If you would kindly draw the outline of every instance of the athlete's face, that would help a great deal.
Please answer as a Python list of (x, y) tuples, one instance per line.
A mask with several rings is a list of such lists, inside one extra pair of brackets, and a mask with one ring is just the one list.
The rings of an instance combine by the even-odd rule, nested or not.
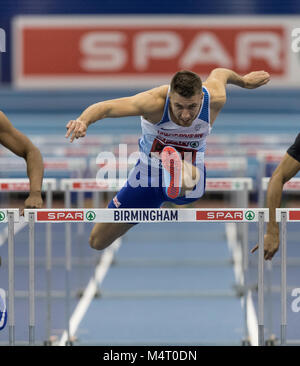
[(183, 97), (175, 92), (170, 94), (170, 106), (171, 112), (175, 118), (174, 121), (180, 125), (185, 127), (189, 127), (197, 116), (200, 110), (202, 104), (203, 98), (203, 92), (195, 94), (195, 95), (189, 98)]

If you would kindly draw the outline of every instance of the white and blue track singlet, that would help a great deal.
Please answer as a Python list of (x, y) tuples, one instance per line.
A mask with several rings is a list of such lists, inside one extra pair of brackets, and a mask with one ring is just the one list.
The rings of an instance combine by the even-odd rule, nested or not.
[(197, 154), (201, 152), (203, 157), (206, 147), (206, 137), (211, 133), (210, 118), (210, 96), (208, 90), (203, 86), (204, 98), (198, 115), (195, 119), (190, 127), (185, 127), (177, 125), (171, 120), (169, 108), (170, 99), (168, 93), (165, 104), (163, 116), (160, 122), (156, 124), (151, 123), (142, 117), (141, 118), (142, 136), (139, 141), (140, 151), (147, 156), (150, 156), (151, 152), (161, 152), (166, 145), (172, 146), (182, 154), (184, 152), (192, 152), (193, 156), (193, 162), (195, 162)]

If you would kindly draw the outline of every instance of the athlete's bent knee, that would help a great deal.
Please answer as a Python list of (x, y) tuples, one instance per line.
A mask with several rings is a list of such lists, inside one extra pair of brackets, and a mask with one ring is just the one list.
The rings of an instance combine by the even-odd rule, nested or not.
[(91, 248), (97, 250), (102, 250), (109, 246), (111, 243), (112, 242), (98, 235), (96, 235), (93, 233), (91, 233), (89, 239), (89, 243)]

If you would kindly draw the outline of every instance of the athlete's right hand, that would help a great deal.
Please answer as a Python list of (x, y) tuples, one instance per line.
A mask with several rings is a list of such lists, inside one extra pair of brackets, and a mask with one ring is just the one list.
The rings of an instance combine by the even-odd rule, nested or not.
[[(279, 248), (279, 235), (278, 233), (274, 233), (270, 234), (271, 233), (266, 233), (264, 236), (264, 259), (267, 260), (271, 260)], [(258, 248), (258, 243), (251, 251), (251, 253), (254, 253)]]
[(87, 123), (78, 119), (76, 120), (70, 120), (66, 126), (67, 132), (65, 136), (67, 138), (69, 138), (70, 136), (70, 142), (74, 142), (72, 141), (76, 138), (84, 137), (86, 134), (87, 129), (88, 127)]

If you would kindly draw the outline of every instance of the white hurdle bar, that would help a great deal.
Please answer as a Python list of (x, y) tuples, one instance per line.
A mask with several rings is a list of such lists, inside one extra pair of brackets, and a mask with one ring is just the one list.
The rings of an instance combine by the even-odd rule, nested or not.
[[(73, 222), (80, 223), (97, 222), (118, 223), (139, 223), (184, 222), (227, 222), (244, 223), (255, 222), (259, 222), (259, 233), (258, 237), (259, 245), (259, 269), (258, 274), (259, 304), (258, 315), (259, 313), (258, 332), (259, 345), (264, 345), (264, 321), (263, 317), (264, 309), (264, 288), (263, 277), (264, 255), (263, 241), (264, 227), (264, 223), (269, 220), (268, 209), (223, 208), (219, 209), (207, 208), (209, 209), (50, 209), (41, 209), (37, 210), (29, 209), (25, 209), (25, 221), (29, 223), (30, 258), (29, 262), (31, 267), (29, 273), (30, 276), (29, 283), (34, 284), (34, 227), (36, 223), (68, 223)], [(29, 302), (30, 315), (34, 315), (34, 311), (35, 293), (34, 286), (30, 285)], [(30, 345), (33, 342), (35, 325), (34, 319), (30, 318)], [(67, 330), (68, 338), (66, 345), (71, 345), (70, 334), (70, 317), (68, 317), (67, 324)], [(67, 282), (65, 286), (70, 286)], [(67, 276), (66, 281), (70, 280)]]
[(19, 222), (19, 209), (0, 209), (0, 223), (8, 223), (8, 315), (9, 337), (9, 345), (12, 346), (15, 344), (15, 332), (14, 299), (15, 295), (14, 280), (14, 223)]

